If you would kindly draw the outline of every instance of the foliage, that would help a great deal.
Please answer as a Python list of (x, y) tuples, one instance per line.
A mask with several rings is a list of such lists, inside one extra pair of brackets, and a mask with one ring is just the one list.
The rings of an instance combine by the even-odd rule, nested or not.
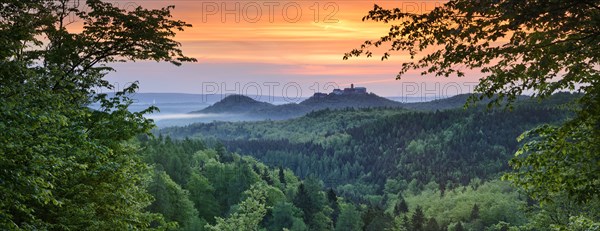
[(281, 202), (276, 204), (273, 208), (272, 212), (274, 217), (270, 221), (269, 230), (282, 230), (286, 228), (290, 230), (307, 230), (307, 228), (301, 217), (302, 215), (300, 210), (293, 206), (293, 204), (286, 202)]
[(426, 219), (422, 209), (420, 206), (417, 206), (414, 211), (411, 217), (410, 223), (411, 225), (411, 230), (419, 231), (423, 231), (424, 230), (425, 220)]
[[(506, 182), (493, 181), (482, 184), (474, 189), (474, 185), (457, 188), (447, 192), (442, 196), (439, 190), (435, 189), (427, 189), (415, 195), (408, 193), (404, 194), (409, 205), (416, 211), (416, 206), (421, 206), (424, 215), (418, 217), (432, 217), (437, 221), (440, 226), (450, 224), (458, 221), (481, 222), (484, 227), (488, 227), (498, 223), (500, 221), (508, 222), (513, 225), (523, 225), (526, 221), (526, 214), (519, 209), (526, 204), (522, 197), (516, 192)], [(475, 219), (471, 218), (473, 208), (476, 203), (479, 208), (479, 218)], [(427, 221), (423, 218), (419, 220), (423, 223)]]
[(294, 205), (300, 209), (303, 213), (304, 222), (306, 223), (311, 230), (322, 230), (326, 229), (329, 230), (333, 225), (331, 220), (328, 216), (331, 209), (327, 205), (327, 201), (324, 192), (320, 191), (323, 187), (321, 182), (314, 178), (310, 177), (299, 185), (296, 195), (293, 201)]
[(192, 200), (196, 209), (198, 210), (200, 218), (204, 219), (209, 222), (214, 222), (214, 218), (220, 215), (220, 207), (214, 195), (216, 191), (207, 178), (202, 175), (198, 172), (194, 172), (190, 177), (189, 181), (186, 187), (190, 192), (190, 200)]
[[(154, 181), (149, 191), (166, 209), (156, 211), (163, 213), (169, 222), (175, 221), (182, 230), (193, 226), (197, 230), (237, 230), (241, 229), (254, 230), (266, 228), (270, 230), (308, 230), (309, 226), (312, 230), (333, 230), (332, 222), (333, 210), (329, 205), (329, 200), (338, 201), (335, 192), (326, 194), (331, 198), (326, 198), (322, 183), (313, 178), (301, 182), (289, 169), (277, 168), (270, 168), (250, 157), (243, 157), (237, 154), (228, 152), (219, 145), (209, 148), (201, 140), (173, 140), (168, 137), (160, 137), (152, 139), (142, 137), (140, 155), (157, 169), (170, 169), (171, 171), (156, 170), (163, 172), (172, 188), (178, 188), (172, 193), (159, 193), (166, 190), (155, 190)], [(181, 213), (174, 216), (167, 209), (176, 208), (185, 211), (178, 201), (191, 201), (194, 209), (198, 211), (193, 219), (182, 219)], [(169, 156), (177, 156), (188, 161), (184, 165), (171, 161), (162, 162)], [(187, 184), (180, 186), (170, 178), (171, 174), (175, 176), (187, 176), (181, 180)], [(181, 197), (177, 200), (172, 199), (176, 193)], [(199, 228), (199, 223), (204, 226)]]
[(224, 231), (251, 231), (258, 230), (261, 221), (266, 214), (267, 210), (265, 203), (265, 192), (262, 188), (262, 185), (254, 184), (249, 190), (245, 192), (247, 194), (248, 198), (241, 202), (237, 210), (226, 219), (218, 217), (215, 225), (206, 225), (207, 230)]
[[(135, 154), (136, 146), (129, 142), (135, 135), (149, 132), (153, 123), (142, 116), (155, 108), (150, 108), (137, 113), (126, 110), (132, 102), (127, 96), (137, 89), (136, 83), (118, 91), (103, 78), (111, 68), (107, 66), (110, 62), (136, 60), (168, 61), (177, 64), (194, 60), (183, 55), (177, 42), (172, 39), (176, 31), (191, 25), (170, 18), (171, 7), (154, 10), (139, 8), (127, 11), (98, 0), (85, 1), (86, 11), (80, 10), (70, 1), (8, 1), (0, 4), (0, 165), (0, 196), (0, 229), (65, 230), (127, 230), (148, 228), (151, 222), (162, 223), (160, 216), (143, 210), (153, 201), (146, 190), (148, 168)], [(80, 31), (66, 29), (74, 18), (84, 24)], [(100, 88), (115, 90), (116, 94), (112, 97), (96, 92)], [(101, 106), (93, 111), (86, 106), (96, 102)]]
[(560, 231), (564, 230), (577, 231), (596, 231), (600, 230), (600, 222), (596, 222), (588, 218), (582, 216), (579, 216), (575, 217), (571, 217), (567, 226), (553, 226), (554, 230)]
[(173, 221), (179, 224), (180, 230), (194, 230), (193, 225), (199, 223), (198, 212), (194, 207), (194, 203), (189, 198), (189, 192), (183, 189), (172, 180), (170, 178), (164, 171), (155, 171), (152, 182), (148, 185), (148, 191), (155, 199), (148, 208), (149, 211), (162, 214), (167, 221)]
[(363, 226), (361, 217), (361, 213), (357, 210), (355, 206), (351, 204), (343, 204), (341, 207), (341, 212), (339, 216), (339, 219), (335, 226), (335, 230), (344, 231), (355, 231), (362, 230), (362, 226)]
[[(422, 75), (430, 74), (447, 77), (451, 75), (464, 76), (464, 69), (476, 69), (484, 73), (474, 91), (483, 95), (470, 97), (472, 101), (494, 97), (490, 104), (499, 103), (506, 97), (511, 102), (528, 90), (534, 96), (547, 97), (560, 90), (577, 90), (583, 93), (576, 116), (570, 121), (559, 127), (543, 126), (525, 134), (530, 140), (517, 154), (511, 163), (516, 172), (505, 177), (524, 189), (533, 197), (543, 202), (552, 201), (554, 197), (564, 192), (573, 200), (585, 204), (599, 197), (600, 161), (598, 157), (598, 145), (600, 125), (599, 44), (600, 2), (596, 0), (571, 2), (563, 1), (537, 1), (487, 0), (481, 1), (451, 0), (426, 13), (418, 14), (403, 12), (397, 8), (390, 10), (375, 6), (363, 20), (397, 22), (388, 33), (376, 41), (366, 41), (361, 47), (345, 54), (344, 58), (363, 55), (372, 56), (369, 47), (390, 44), (389, 51), (407, 51), (412, 59), (418, 59), (403, 64), (397, 79), (413, 70), (421, 70)], [(382, 55), (382, 60), (389, 58), (390, 52)]]
[(440, 230), (440, 228), (435, 218), (432, 217), (428, 219), (426, 224), (425, 225), (424, 230), (427, 231), (436, 231)]
[[(412, 69), (424, 69), (421, 74), (433, 74), (437, 76), (464, 75), (464, 69), (479, 69), (488, 76), (481, 79), (475, 90), (484, 94), (480, 97), (491, 97), (498, 94), (500, 100), (505, 96), (514, 99), (527, 90), (533, 90), (534, 95), (548, 96), (560, 89), (575, 89), (575, 83), (590, 84), (586, 89), (594, 89), (599, 74), (596, 68), (599, 63), (597, 46), (599, 45), (597, 24), (600, 8), (597, 1), (571, 2), (538, 1), (532, 2), (505, 0), (499, 1), (487, 0), (481, 1), (451, 0), (426, 13), (418, 14), (403, 11), (398, 8), (388, 10), (376, 5), (363, 20), (368, 20), (398, 23), (391, 26), (389, 32), (376, 41), (367, 41), (360, 48), (345, 54), (344, 58), (362, 55), (372, 56), (369, 47), (390, 44), (389, 51), (406, 51), (413, 58), (423, 52), (427, 52), (416, 60), (402, 64), (398, 79)], [(387, 59), (391, 53), (385, 52), (381, 59)], [(464, 68), (456, 68), (457, 64)]]
[(543, 201), (551, 201), (555, 195), (565, 191), (574, 201), (585, 202), (597, 197), (600, 193), (600, 169), (598, 157), (600, 150), (599, 137), (594, 133), (598, 133), (590, 123), (584, 123), (576, 128), (569, 126), (558, 127), (545, 125), (524, 134), (518, 139), (522, 140), (527, 138), (531, 139), (517, 153), (511, 164), (518, 171), (507, 175), (506, 178), (523, 187), (534, 198)]

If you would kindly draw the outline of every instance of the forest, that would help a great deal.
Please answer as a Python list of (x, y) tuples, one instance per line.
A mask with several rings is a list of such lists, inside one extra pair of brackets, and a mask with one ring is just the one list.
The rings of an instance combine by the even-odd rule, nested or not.
[[(227, 193), (249, 190), (254, 182), (276, 186), (284, 195), (291, 208), (300, 211), (297, 218), (305, 223), (296, 227), (292, 221), (276, 229), (268, 222), (279, 212), (279, 208), (267, 205), (267, 214), (255, 224), (268, 230), (278, 230), (285, 228), (292, 230), (506, 230), (510, 229), (529, 230), (545, 230), (555, 216), (563, 216), (583, 208), (575, 207), (544, 209), (536, 208), (537, 202), (501, 179), (502, 174), (510, 169), (508, 163), (519, 146), (516, 138), (523, 132), (541, 124), (559, 124), (573, 116), (572, 101), (580, 98), (578, 94), (560, 93), (538, 103), (534, 100), (518, 102), (513, 109), (489, 109), (484, 106), (468, 109), (456, 109), (437, 111), (419, 111), (386, 108), (326, 110), (313, 112), (301, 118), (282, 121), (234, 122), (218, 122), (163, 129), (155, 132), (158, 137), (146, 151), (150, 153), (156, 152), (149, 163), (159, 166), (179, 185), (190, 185), (186, 180), (198, 169), (203, 169), (197, 174), (206, 176), (213, 189), (211, 196), (216, 196), (222, 210), (214, 215), (233, 216), (236, 206), (225, 198), (240, 198)], [(213, 159), (229, 163), (246, 159), (249, 166), (238, 167), (237, 178), (252, 179), (247, 185), (237, 183), (239, 179), (224, 180), (230, 186), (242, 187), (235, 190), (221, 186), (222, 182), (210, 179), (216, 173), (208, 173), (209, 169), (193, 156), (206, 156), (205, 151), (195, 154), (188, 146), (212, 144)], [(310, 191), (322, 197), (317, 208), (303, 208), (303, 204), (294, 204), (307, 188), (300, 189), (300, 184), (311, 185)], [(591, 217), (599, 212), (597, 205), (584, 208)], [(318, 221), (304, 215), (322, 212)], [(206, 191), (183, 186), (193, 195), (195, 190)]]

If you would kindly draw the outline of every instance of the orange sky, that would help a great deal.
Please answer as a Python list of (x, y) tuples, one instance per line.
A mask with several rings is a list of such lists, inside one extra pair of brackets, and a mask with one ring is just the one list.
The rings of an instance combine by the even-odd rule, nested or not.
[[(301, 65), (305, 64), (310, 65), (347, 64), (355, 61), (342, 61), (342, 54), (360, 45), (364, 40), (376, 38), (388, 32), (389, 26), (382, 23), (364, 22), (360, 19), (373, 7), (374, 1), (305, 1), (176, 1), (172, 3), (176, 6), (174, 16), (191, 23), (195, 26), (181, 34), (176, 38), (184, 43), (184, 47), (188, 53), (204, 62), (254, 62)], [(417, 12), (428, 10), (427, 6), (432, 7), (436, 3), (393, 1), (383, 1), (377, 4), (392, 7), (399, 6)]]
[[(288, 82), (297, 82), (303, 87), (316, 83), (334, 82), (344, 88), (351, 83), (357, 83), (365, 86), (375, 93), (388, 96), (404, 94), (400, 90), (402, 83), (394, 80), (401, 63), (408, 60), (407, 55), (396, 53), (387, 61), (381, 62), (378, 56), (370, 59), (362, 58), (353, 58), (346, 61), (342, 60), (343, 54), (361, 45), (364, 40), (377, 38), (383, 35), (390, 29), (385, 23), (364, 22), (360, 19), (376, 4), (389, 8), (398, 6), (404, 11), (419, 13), (429, 11), (436, 5), (441, 5), (443, 1), (316, 1), (312, 0), (292, 1), (206, 1), (186, 0), (164, 1), (157, 0), (132, 2), (123, 0), (114, 2), (124, 7), (138, 5), (149, 8), (154, 8), (174, 4), (173, 17), (194, 24), (192, 28), (178, 34), (176, 40), (182, 42), (184, 52), (188, 55), (197, 58), (199, 62), (178, 68), (161, 64), (149, 63), (120, 64), (116, 65), (118, 72), (110, 75), (110, 80), (122, 82), (140, 80), (141, 84), (141, 92), (174, 92), (203, 93), (201, 85), (205, 82), (222, 82), (232, 87), (237, 81), (243, 85), (248, 82), (279, 82), (283, 85)], [(416, 74), (407, 76), (403, 81), (418, 82), (476, 81), (477, 73), (473, 73), (474, 78), (462, 79), (445, 79), (430, 77), (420, 77)], [(308, 97), (312, 92), (307, 88), (302, 94)], [(165, 78), (169, 83), (165, 85)]]

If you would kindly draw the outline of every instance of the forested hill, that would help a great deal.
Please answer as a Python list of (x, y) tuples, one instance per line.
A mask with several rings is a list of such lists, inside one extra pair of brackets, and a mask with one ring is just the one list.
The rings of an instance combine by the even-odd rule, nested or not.
[(210, 106), (201, 110), (192, 112), (193, 113), (233, 113), (231, 114), (247, 113), (253, 111), (274, 107), (274, 105), (265, 102), (261, 102), (247, 96), (241, 95), (230, 95)]
[(300, 105), (308, 106), (312, 110), (330, 109), (349, 108), (362, 108), (385, 107), (401, 107), (403, 104), (383, 97), (378, 96), (375, 94), (371, 93), (369, 94), (346, 94), (342, 95), (330, 94), (322, 96), (320, 95), (316, 95), (305, 100), (300, 103)]
[(333, 94), (325, 95), (315, 95), (303, 101), (298, 104), (294, 103), (279, 105), (274, 105), (264, 102), (258, 101), (246, 96), (240, 95), (233, 95), (225, 97), (224, 99), (202, 110), (191, 112), (192, 113), (210, 113), (239, 114), (244, 115), (254, 120), (259, 119), (275, 119), (277, 120), (288, 119), (302, 116), (312, 111), (327, 109), (360, 108), (401, 107), (401, 103), (384, 98), (371, 93), (372, 94), (355, 94), (337, 95)]
[(564, 103), (577, 97), (570, 94), (558, 94), (543, 103), (518, 103), (512, 111), (499, 109), (487, 110), (482, 106), (466, 110), (460, 109), (441, 111), (409, 111), (401, 109), (359, 109), (329, 110), (314, 112), (300, 118), (286, 121), (240, 122), (233, 123), (225, 122), (190, 125), (186, 127), (163, 129), (159, 133), (176, 137), (211, 137), (221, 140), (228, 150), (253, 156), (272, 166), (283, 166), (291, 169), (302, 178), (313, 174), (324, 181), (329, 186), (336, 187), (343, 196), (356, 197), (381, 193), (387, 180), (412, 180), (415, 187), (422, 187), (430, 182), (436, 182), (442, 190), (467, 184), (474, 178), (496, 178), (500, 172), (507, 170), (507, 163), (518, 147), (516, 139), (521, 133), (538, 125), (548, 123), (559, 123), (570, 115), (570, 110), (564, 107)]
[[(468, 101), (471, 94), (461, 94), (446, 98), (434, 100), (426, 102), (405, 103), (401, 106), (406, 109), (418, 110), (425, 111), (446, 110), (448, 109), (463, 108)], [(560, 105), (565, 105), (582, 96), (580, 93), (557, 92), (552, 96), (543, 100), (542, 104), (539, 98), (527, 96), (525, 95), (517, 96), (515, 100), (517, 105), (529, 105), (537, 107), (554, 107)], [(488, 98), (484, 98), (474, 104), (479, 106), (486, 105), (492, 101)], [(479, 97), (482, 95), (476, 95)]]
[(322, 142), (333, 139), (343, 130), (379, 120), (388, 116), (402, 113), (406, 110), (380, 108), (356, 110), (358, 109), (346, 108), (348, 109), (332, 110), (327, 109), (309, 113), (302, 117), (286, 120), (273, 121), (271, 120), (251, 122), (226, 122), (198, 123), (180, 127), (170, 127), (159, 130), (156, 133), (175, 138), (213, 138), (227, 140), (246, 140), (267, 139), (271, 140), (284, 139), (289, 139), (295, 142), (315, 141)]
[[(468, 100), (471, 95), (469, 94), (461, 94), (446, 98), (433, 100), (426, 102), (404, 103), (403, 107), (408, 109), (419, 110), (431, 111), (440, 110), (445, 110), (449, 109), (462, 108)], [(476, 103), (479, 105), (486, 104), (490, 102), (489, 98), (483, 100)], [(530, 98), (526, 96), (522, 96), (517, 99), (520, 100), (525, 100)]]
[[(297, 118), (312, 112), (326, 109), (365, 108), (400, 108), (423, 111), (431, 111), (463, 108), (468, 99), (471, 94), (463, 94), (441, 99), (426, 102), (406, 103), (402, 103), (372, 94), (347, 94), (343, 95), (327, 94), (317, 94), (297, 104), (291, 103), (280, 105), (274, 105), (269, 103), (258, 101), (250, 97), (241, 95), (231, 95), (202, 110), (190, 112), (193, 113), (206, 113), (236, 115), (237, 120), (241, 119), (250, 121), (263, 120), (283, 120)], [(576, 94), (564, 93), (558, 93), (546, 100), (546, 105), (556, 105), (580, 96)], [(516, 98), (517, 104), (538, 104), (539, 99), (526, 96), (520, 96)], [(478, 106), (489, 104), (490, 99), (484, 99), (474, 104)], [(178, 136), (181, 134), (174, 134)]]

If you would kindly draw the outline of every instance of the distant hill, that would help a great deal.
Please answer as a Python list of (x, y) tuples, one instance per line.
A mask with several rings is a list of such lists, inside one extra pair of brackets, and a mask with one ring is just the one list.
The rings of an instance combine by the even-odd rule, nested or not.
[[(424, 102), (404, 103), (403, 106), (408, 109), (419, 110), (431, 111), (440, 110), (445, 110), (449, 109), (460, 108), (464, 106), (471, 94), (461, 94), (446, 98), (433, 100), (432, 101)], [(491, 100), (486, 98), (476, 104), (487, 104)], [(526, 96), (521, 96), (526, 98)]]
[(241, 95), (229, 95), (220, 101), (208, 107), (198, 111), (197, 111), (191, 113), (222, 113), (239, 114), (243, 114), (270, 108), (275, 107), (275, 106), (269, 103), (257, 101), (247, 96)]
[(329, 108), (329, 109), (352, 108), (361, 108), (384, 107), (402, 107), (404, 104), (382, 97), (378, 96), (375, 94), (371, 93), (369, 94), (356, 94), (338, 95), (334, 94), (322, 95), (316, 95), (300, 103), (302, 105), (309, 107), (313, 110), (319, 110)]
[(292, 118), (299, 117), (313, 111), (309, 106), (293, 103), (278, 105), (274, 107), (268, 108), (263, 109), (251, 112), (250, 115), (255, 118), (261, 117), (269, 119), (279, 120)]
[(381, 97), (371, 93), (372, 94), (348, 94), (342, 95), (328, 94), (316, 94), (298, 104), (292, 103), (280, 105), (273, 105), (268, 103), (257, 101), (249, 97), (240, 95), (231, 95), (216, 103), (202, 110), (191, 112), (192, 113), (212, 113), (235, 114), (243, 114), (254, 120), (258, 118), (267, 119), (273, 119), (277, 120), (286, 119), (302, 116), (312, 111), (317, 111), (325, 109), (362, 108), (391, 107), (400, 108), (404, 104)]
[[(403, 107), (407, 109), (426, 111), (445, 110), (458, 108), (462, 108), (464, 106), (471, 94), (461, 94), (446, 98), (434, 100), (426, 102), (404, 103)], [(544, 105), (551, 105), (553, 106), (567, 104), (571, 102), (577, 98), (581, 97), (581, 94), (564, 92), (558, 92), (543, 100), (538, 97), (533, 98), (526, 95), (517, 96), (515, 105), (543, 106), (538, 104), (543, 101)], [(486, 105), (491, 102), (491, 99), (485, 98), (476, 103), (476, 105)]]
[[(384, 98), (372, 93), (348, 94), (328, 94), (318, 93), (313, 96), (297, 104), (291, 103), (279, 105), (275, 105), (268, 103), (255, 100), (250, 97), (241, 95), (231, 95), (216, 103), (202, 110), (190, 112), (194, 113), (219, 114), (225, 114), (234, 115), (233, 120), (227, 119), (230, 117), (223, 117), (222, 120), (227, 121), (250, 121), (270, 119), (273, 120), (282, 120), (300, 117), (314, 111), (318, 111), (326, 109), (333, 109), (331, 110), (350, 108), (358, 109), (363, 108), (400, 108), (421, 111), (440, 111), (461, 108), (464, 106), (470, 94), (463, 94), (427, 102), (403, 103)], [(554, 105), (568, 103), (580, 95), (568, 93), (558, 93), (545, 100), (545, 105)], [(518, 96), (516, 105), (538, 105), (539, 98), (532, 98), (528, 96)], [(486, 98), (476, 103), (479, 106), (487, 105), (491, 100)]]

